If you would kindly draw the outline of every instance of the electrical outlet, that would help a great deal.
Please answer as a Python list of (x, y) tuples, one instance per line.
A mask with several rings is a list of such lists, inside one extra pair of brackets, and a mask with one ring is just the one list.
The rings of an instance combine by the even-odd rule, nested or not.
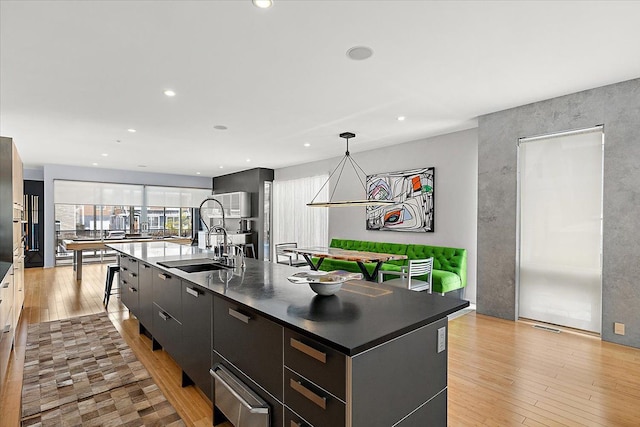
[(437, 346), (437, 353), (440, 353), (446, 350), (446, 326), (438, 329)]
[(619, 323), (615, 322), (614, 325), (614, 333), (618, 335), (625, 335), (625, 324), (623, 323)]

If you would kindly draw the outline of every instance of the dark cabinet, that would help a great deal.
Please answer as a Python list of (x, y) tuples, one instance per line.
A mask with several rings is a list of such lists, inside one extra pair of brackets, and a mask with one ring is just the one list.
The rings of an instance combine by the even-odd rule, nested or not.
[(182, 305), (181, 301), (182, 285), (180, 279), (170, 274), (158, 269), (154, 268), (152, 277), (153, 293), (153, 314), (152, 318), (153, 344), (153, 349), (163, 348), (177, 361), (182, 360), (182, 335), (181, 337), (182, 325), (181, 321), (182, 315)]
[(181, 280), (173, 275), (158, 269), (154, 268), (153, 278), (153, 301), (169, 313), (179, 321), (181, 321), (182, 311), (181, 296), (182, 298)]
[(157, 349), (161, 347), (177, 361), (182, 357), (182, 339), (181, 335), (182, 329), (182, 324), (173, 316), (161, 307), (154, 303), (154, 312), (153, 327), (154, 333), (153, 337), (154, 349)]
[(284, 427), (312, 427), (311, 425), (304, 421), (304, 419), (287, 408), (285, 411), (285, 420)]
[(182, 356), (178, 362), (184, 373), (212, 400), (212, 378), (209, 373), (211, 366), (212, 336), (212, 294), (195, 285), (188, 282), (182, 282)]
[(153, 273), (154, 269), (146, 263), (140, 262), (138, 271), (139, 275), (138, 280), (138, 304), (139, 304), (137, 316), (140, 328), (140, 333), (148, 332), (150, 335), (153, 334), (153, 281)]
[(282, 399), (283, 348), (282, 344), (283, 328), (279, 325), (237, 304), (229, 302), (219, 297), (214, 297), (214, 350), (259, 384), (278, 399)]
[(346, 405), (336, 397), (310, 381), (287, 368), (284, 373), (284, 402), (286, 406), (290, 408), (316, 426), (327, 426), (336, 427), (345, 426), (346, 416)]
[(130, 257), (120, 256), (119, 265), (120, 265), (119, 278), (120, 294), (122, 303), (137, 317), (139, 313), (138, 270), (138, 261)]
[(330, 392), (342, 400), (346, 400), (346, 365), (347, 357), (343, 354), (299, 333), (285, 329), (284, 342), (284, 364), (292, 370), (299, 373)]

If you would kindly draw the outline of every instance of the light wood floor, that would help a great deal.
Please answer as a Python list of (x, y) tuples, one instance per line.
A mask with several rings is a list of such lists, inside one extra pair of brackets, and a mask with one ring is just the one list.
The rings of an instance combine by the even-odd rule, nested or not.
[[(472, 313), (452, 320), (449, 325), (449, 395), (448, 415), (450, 426), (640, 426), (640, 350), (603, 342), (599, 338), (568, 332), (557, 334), (535, 329), (528, 323), (506, 321)], [(9, 375), (0, 403), (0, 426), (17, 426), (19, 422), (24, 346), (27, 324), (55, 320), (103, 311), (102, 300), (106, 270), (105, 265), (84, 265), (84, 279), (80, 285), (73, 280), (71, 267), (25, 270), (26, 293), (25, 304)], [(193, 426), (211, 426), (211, 403), (193, 387), (180, 388), (180, 369), (164, 351), (150, 351), (150, 340), (137, 334), (137, 321), (131, 318), (117, 297), (112, 296), (108, 311), (112, 321), (187, 424)]]

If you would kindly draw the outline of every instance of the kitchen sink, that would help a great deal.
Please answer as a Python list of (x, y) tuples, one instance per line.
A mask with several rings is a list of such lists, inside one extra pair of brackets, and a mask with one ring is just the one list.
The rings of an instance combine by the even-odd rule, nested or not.
[(176, 268), (188, 273), (219, 270), (231, 268), (230, 267), (215, 261), (209, 258), (203, 258), (201, 259), (182, 260), (170, 261), (166, 261), (158, 262), (157, 264), (164, 267), (172, 268)]

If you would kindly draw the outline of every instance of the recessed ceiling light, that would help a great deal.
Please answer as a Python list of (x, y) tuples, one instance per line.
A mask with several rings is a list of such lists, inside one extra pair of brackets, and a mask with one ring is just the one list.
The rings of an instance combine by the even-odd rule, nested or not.
[(177, 94), (173, 91), (174, 90), (168, 89), (164, 91), (164, 94), (169, 97), (173, 97)]
[(145, 168), (148, 166), (146, 165), (141, 165), (143, 164), (137, 166), (140, 168)]
[(246, 158), (246, 162), (250, 162), (252, 160), (248, 158), (247, 160)]
[(252, 0), (252, 2), (256, 7), (265, 9), (271, 7), (273, 3), (273, 1), (271, 0)]
[(130, 128), (126, 130), (131, 133), (135, 133), (137, 131), (134, 129)]
[(404, 116), (398, 116), (397, 119), (399, 121), (403, 121), (407, 118)]
[(304, 147), (309, 147), (312, 145), (309, 143), (304, 143)]
[(218, 167), (221, 169), (223, 169), (225, 167), (221, 165), (221, 166)]
[(196, 172), (196, 175), (200, 175), (202, 173), (200, 172)]
[(101, 156), (106, 157), (108, 156), (108, 153), (102, 153)]
[(226, 130), (228, 129), (227, 126), (221, 125), (218, 125), (214, 126), (214, 129), (219, 130)]
[(353, 60), (363, 60), (367, 59), (372, 56), (373, 52), (371, 48), (364, 46), (357, 46), (349, 49), (346, 53), (347, 57)]
[(98, 166), (98, 163), (94, 162), (93, 164), (92, 162), (92, 166)]

